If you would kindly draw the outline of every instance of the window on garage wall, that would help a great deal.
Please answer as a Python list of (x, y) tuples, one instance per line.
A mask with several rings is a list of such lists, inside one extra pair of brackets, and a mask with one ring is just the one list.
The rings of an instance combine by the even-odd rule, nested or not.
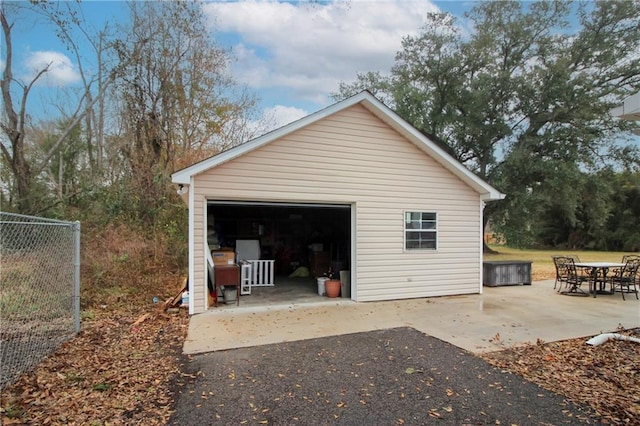
[(409, 211), (405, 211), (404, 217), (405, 250), (417, 250), (422, 249), (437, 250), (437, 212)]

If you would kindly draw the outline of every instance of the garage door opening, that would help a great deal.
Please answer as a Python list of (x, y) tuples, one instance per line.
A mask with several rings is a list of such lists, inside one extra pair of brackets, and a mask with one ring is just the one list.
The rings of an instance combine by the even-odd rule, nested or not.
[[(300, 299), (318, 301), (313, 296), (318, 297), (316, 277), (324, 276), (330, 269), (336, 273), (350, 269), (351, 257), (351, 205), (260, 203), (246, 203), (222, 201), (209, 201), (207, 209), (207, 240), (211, 251), (224, 250), (233, 251), (249, 242), (256, 242), (260, 259), (273, 260), (274, 286), (270, 288), (259, 287), (251, 289), (251, 296), (241, 298), (241, 304), (272, 304), (278, 301), (287, 303), (300, 302)], [(293, 277), (297, 275), (304, 275), (308, 271), (308, 277)]]

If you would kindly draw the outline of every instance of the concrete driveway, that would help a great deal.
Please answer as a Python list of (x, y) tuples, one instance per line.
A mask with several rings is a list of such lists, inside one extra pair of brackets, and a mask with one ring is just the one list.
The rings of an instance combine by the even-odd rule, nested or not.
[(553, 288), (553, 280), (536, 282), (530, 286), (484, 287), (483, 295), (468, 295), (394, 301), (357, 303), (341, 299), (327, 299), (322, 303), (238, 308), (227, 310), (214, 310), (193, 316), (190, 320), (188, 333), (183, 349), (186, 354), (192, 354), (331, 336), (400, 327), (410, 327), (474, 353), (490, 352), (512, 346), (541, 341), (547, 342), (583, 337), (587, 338), (605, 332), (640, 327), (640, 301), (630, 294), (624, 302), (621, 295), (600, 295), (596, 298), (559, 295)]

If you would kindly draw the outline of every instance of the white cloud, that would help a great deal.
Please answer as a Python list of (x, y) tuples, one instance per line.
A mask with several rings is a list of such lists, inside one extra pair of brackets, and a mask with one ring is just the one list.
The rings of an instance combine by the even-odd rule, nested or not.
[(262, 120), (268, 125), (271, 130), (276, 129), (306, 116), (310, 113), (297, 107), (290, 107), (279, 105), (273, 106), (275, 107), (266, 108), (263, 112)]
[(401, 48), (401, 40), (406, 35), (417, 34), (423, 24), (427, 12), (439, 10), (428, 1), (337, 1), (326, 3), (281, 3), (274, 1), (252, 1), (207, 3), (204, 10), (211, 18), (213, 29), (221, 33), (238, 33), (240, 41), (233, 46), (233, 52), (238, 60), (235, 75), (238, 80), (256, 89), (280, 87), (291, 90), (308, 101), (326, 105), (330, 93), (337, 91), (339, 81), (352, 81), (358, 72), (376, 71), (387, 72), (393, 64), (395, 55)]
[(257, 120), (247, 123), (247, 128), (249, 129), (249, 133), (255, 137), (260, 136), (284, 126), (309, 115), (309, 112), (301, 108), (279, 105), (265, 108), (261, 113), (261, 115)]
[(24, 64), (25, 72), (24, 79), (30, 81), (42, 70), (49, 66), (48, 72), (41, 76), (38, 82), (49, 86), (66, 86), (74, 83), (80, 80), (80, 76), (70, 59), (65, 55), (61, 53), (53, 51), (36, 51), (27, 55)]

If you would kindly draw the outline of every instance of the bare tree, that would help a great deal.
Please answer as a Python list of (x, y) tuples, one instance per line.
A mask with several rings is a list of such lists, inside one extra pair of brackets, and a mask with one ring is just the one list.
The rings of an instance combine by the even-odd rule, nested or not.
[[(50, 71), (51, 63), (44, 66), (26, 83), (13, 77), (13, 54), (12, 31), (14, 24), (8, 21), (3, 7), (0, 18), (5, 42), (5, 67), (2, 75), (1, 88), (3, 100), (3, 119), (0, 126), (7, 139), (2, 141), (1, 148), (4, 162), (9, 165), (13, 179), (13, 186), (15, 197), (15, 209), (25, 213), (36, 213), (44, 207), (37, 203), (38, 194), (34, 190), (35, 178), (48, 167), (53, 156), (58, 152), (73, 130), (84, 118), (93, 117), (93, 108), (102, 98), (115, 76), (114, 72), (102, 72), (98, 74), (98, 90), (93, 94), (92, 84), (96, 80), (90, 79), (82, 72), (84, 91), (63, 119), (66, 125), (58, 135), (54, 142), (49, 145), (43, 156), (29, 156), (26, 149), (29, 115), (29, 97), (34, 86), (44, 75)], [(80, 63), (80, 54), (65, 26), (68, 22), (61, 18), (60, 12), (49, 12), (43, 5), (35, 5), (28, 11), (41, 13), (57, 25), (63, 40), (68, 41)], [(79, 27), (80, 21), (74, 21)]]
[[(32, 201), (29, 196), (33, 180), (33, 168), (29, 163), (25, 155), (25, 136), (27, 120), (27, 101), (32, 87), (49, 69), (50, 64), (38, 71), (31, 81), (25, 84), (14, 79), (12, 70), (13, 62), (13, 54), (11, 32), (13, 25), (8, 23), (3, 9), (0, 13), (0, 17), (5, 43), (5, 66), (0, 84), (3, 98), (3, 112), (4, 116), (1, 125), (2, 130), (8, 140), (9, 146), (7, 147), (4, 142), (0, 145), (3, 157), (10, 166), (15, 182), (15, 187), (17, 199), (16, 207), (21, 211), (27, 213), (33, 212)], [(22, 90), (18, 106), (14, 102), (11, 90), (13, 82), (18, 84)]]
[(253, 98), (241, 90), (229, 76), (227, 68), (229, 58), (226, 52), (217, 46), (209, 36), (200, 4), (196, 2), (131, 2), (131, 27), (121, 32), (130, 36), (116, 47), (121, 61), (127, 65), (122, 67), (118, 76), (118, 91), (123, 132), (121, 142), (122, 152), (132, 169), (131, 179), (136, 191), (140, 196), (140, 211), (143, 217), (152, 212), (168, 187), (170, 174), (177, 168), (214, 154), (220, 150), (244, 141), (233, 137), (245, 135), (238, 131), (237, 123), (244, 123), (255, 102)]

